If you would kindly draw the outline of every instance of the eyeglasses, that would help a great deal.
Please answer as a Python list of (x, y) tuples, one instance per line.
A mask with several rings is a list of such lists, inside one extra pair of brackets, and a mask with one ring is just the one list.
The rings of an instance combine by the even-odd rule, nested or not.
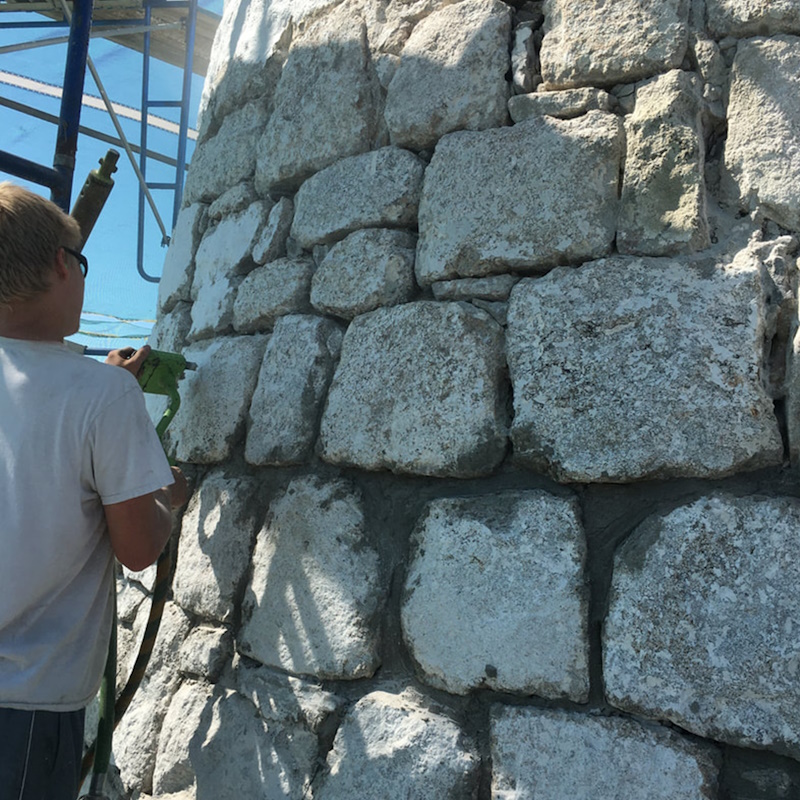
[(88, 271), (88, 260), (83, 254), (68, 247), (62, 246), (63, 250), (71, 255), (76, 258), (80, 265), (83, 277), (86, 278)]

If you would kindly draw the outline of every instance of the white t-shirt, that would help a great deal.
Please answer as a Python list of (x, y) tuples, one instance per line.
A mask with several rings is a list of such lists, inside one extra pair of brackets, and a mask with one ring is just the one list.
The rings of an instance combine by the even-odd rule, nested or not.
[(72, 353), (62, 344), (0, 338), (0, 707), (68, 711), (84, 707), (97, 692), (105, 660), (112, 620), (113, 558), (102, 507), (149, 493), (173, 482), (170, 469), (146, 410), (140, 387), (131, 373)]

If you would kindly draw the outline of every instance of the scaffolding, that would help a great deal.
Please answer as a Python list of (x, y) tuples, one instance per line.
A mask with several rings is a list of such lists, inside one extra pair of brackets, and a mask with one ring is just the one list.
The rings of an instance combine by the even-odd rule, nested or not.
[[(0, 12), (35, 12), (37, 18), (22, 22), (6, 22), (0, 13), (0, 29), (68, 28), (68, 35), (2, 48), (0, 52), (23, 49), (67, 41), (67, 53), (59, 116), (55, 117), (0, 98), (2, 104), (58, 124), (58, 129), (52, 167), (0, 150), (0, 170), (50, 189), (52, 200), (68, 213), (72, 194), (75, 159), (79, 132), (124, 148), (139, 179), (137, 270), (144, 280), (157, 283), (159, 278), (148, 273), (144, 267), (145, 205), (149, 205), (161, 231), (162, 244), (167, 244), (180, 208), (184, 181), (189, 124), (192, 73), (204, 75), (207, 70), (210, 51), (219, 17), (198, 8), (198, 0), (74, 0), (69, 4), (64, 0), (0, 0)], [(110, 101), (89, 55), (89, 41), (91, 36), (100, 36), (143, 53), (139, 146), (129, 144), (117, 118), (121, 109)], [(87, 67), (92, 74), (120, 138), (111, 137), (80, 125), (81, 108), (86, 99), (84, 84)], [(147, 150), (148, 125), (159, 118), (149, 111), (161, 108), (177, 109), (178, 114), (176, 151), (174, 158)], [(150, 58), (156, 58), (184, 68), (180, 98), (154, 98), (150, 80)], [(173, 196), (171, 225), (168, 231), (151, 196), (151, 189), (171, 192)], [(163, 182), (147, 182), (148, 158), (174, 166), (174, 180)]]

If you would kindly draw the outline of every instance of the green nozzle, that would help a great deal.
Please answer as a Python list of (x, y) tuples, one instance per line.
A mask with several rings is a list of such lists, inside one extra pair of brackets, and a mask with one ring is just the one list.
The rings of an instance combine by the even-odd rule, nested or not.
[(169, 400), (168, 408), (161, 420), (156, 427), (157, 434), (161, 437), (180, 406), (180, 397), (177, 390), (178, 382), (186, 369), (194, 370), (197, 366), (188, 361), (180, 354), (156, 350), (152, 350), (141, 369), (138, 380), (144, 392), (166, 396)]

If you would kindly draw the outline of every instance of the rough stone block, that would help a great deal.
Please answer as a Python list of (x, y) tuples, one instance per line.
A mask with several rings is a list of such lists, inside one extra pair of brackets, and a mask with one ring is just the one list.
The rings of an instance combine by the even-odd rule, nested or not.
[(148, 344), (154, 349), (171, 352), (179, 352), (184, 348), (190, 332), (192, 321), (191, 311), (192, 307), (191, 303), (180, 301), (175, 305), (171, 311), (159, 316), (148, 338)]
[(426, 705), (411, 692), (395, 693), (376, 691), (361, 699), (346, 716), (334, 740), (333, 748), (328, 757), (328, 769), (314, 795), (317, 800), (348, 800), (367, 797), (451, 800), (463, 800), (476, 797), (479, 761), (475, 747), (452, 720)]
[(365, 25), (359, 17), (336, 12), (321, 18), (294, 39), (275, 92), (274, 110), (259, 141), (256, 174), (256, 188), (263, 194), (275, 189), (295, 190), (305, 178), (343, 158), (367, 151), (377, 143), (381, 105), (380, 84), (371, 62)]
[(231, 187), (253, 177), (256, 164), (256, 145), (267, 121), (267, 112), (257, 103), (250, 103), (244, 107), (226, 116), (216, 135), (198, 145), (194, 152), (183, 195), (183, 204), (188, 205), (198, 201), (211, 202)]
[(786, 33), (800, 34), (800, 7), (796, 0), (749, 0), (745, 2), (738, 0), (706, 0), (708, 26), (710, 34), (718, 39), (728, 36), (741, 38)]
[(465, 301), (469, 300), (502, 301), (508, 300), (512, 288), (519, 280), (518, 276), (508, 274), (492, 276), (484, 278), (467, 278), (433, 283), (431, 287), (434, 297), (438, 301)]
[(252, 703), (233, 691), (222, 689), (213, 690), (203, 683), (185, 682), (173, 699), (162, 730), (154, 786), (156, 796), (192, 790), (197, 798), (208, 797), (222, 798), (232, 796), (232, 792), (243, 797), (270, 797), (300, 800), (307, 797), (311, 779), (316, 767), (318, 744), (317, 737), (301, 726), (284, 725), (289, 730), (282, 732), (276, 725), (273, 730), (256, 712)]
[(561, 267), (539, 279), (524, 279), (512, 290), (507, 337), (508, 360), (514, 392), (515, 416), (512, 431), (515, 455), (521, 462), (546, 470), (562, 481), (626, 482), (645, 478), (682, 476), (715, 477), (781, 463), (783, 448), (771, 400), (761, 383), (760, 373), (766, 373), (765, 332), (774, 322), (774, 305), (767, 304), (760, 277), (761, 262), (757, 254), (746, 249), (724, 263), (711, 256), (682, 260), (615, 257), (585, 264), (577, 271)]
[(234, 329), (243, 333), (270, 330), (281, 316), (310, 310), (309, 299), (314, 265), (310, 258), (281, 258), (253, 270), (241, 283), (232, 308), (232, 318)]
[(620, 253), (646, 255), (671, 255), (704, 249), (710, 244), (705, 201), (703, 128), (700, 115), (701, 102), (697, 77), (691, 73), (674, 70), (637, 87), (635, 111), (626, 118), (627, 152), (617, 234), (617, 247)]
[(613, 96), (601, 89), (589, 88), (578, 88), (560, 91), (538, 92), (515, 95), (508, 100), (508, 107), (511, 118), (516, 123), (540, 116), (547, 116), (563, 119), (570, 119), (582, 116), (592, 110), (610, 112), (614, 110), (615, 104)]
[(604, 636), (604, 678), (608, 700), (615, 706), (673, 722), (697, 734), (742, 747), (766, 747), (800, 757), (800, 686), (797, 676), (800, 653), (797, 632), (800, 604), (797, 588), (800, 577), (800, 506), (795, 498), (767, 498), (718, 495), (703, 498), (663, 516), (652, 516), (640, 525), (617, 553)]
[(255, 496), (258, 484), (248, 479), (226, 479), (222, 472), (212, 472), (194, 492), (182, 520), (179, 557), (173, 582), (174, 598), (182, 608), (203, 619), (232, 623), (259, 522)]
[(169, 313), (179, 301), (188, 301), (195, 268), (194, 256), (205, 226), (206, 206), (200, 203), (195, 203), (182, 209), (179, 214), (165, 258), (158, 290), (158, 309), (160, 314)]
[(716, 800), (721, 754), (712, 747), (683, 738), (669, 729), (617, 717), (576, 714), (568, 711), (495, 706), (492, 716), (491, 748), (493, 769), (492, 800), (562, 800), (566, 798), (593, 798), (605, 800), (630, 800), (635, 797), (653, 800)]
[(373, 227), (415, 227), (425, 165), (423, 161), (411, 152), (394, 147), (387, 147), (376, 151), (344, 159), (314, 175), (302, 185), (295, 198), (295, 215), (290, 234), (303, 248), (309, 250), (318, 244), (329, 244), (360, 228)]
[(233, 654), (233, 635), (229, 628), (207, 625), (200, 625), (192, 630), (182, 644), (178, 656), (180, 672), (184, 675), (189, 675), (201, 678), (211, 682), (216, 682), (225, 666), (229, 663)]
[(423, 301), (375, 311), (356, 318), (346, 331), (339, 365), (333, 380), (321, 424), (320, 447), (324, 460), (371, 470), (385, 469), (423, 475), (470, 477), (491, 473), (504, 457), (506, 446), (506, 422), (502, 329), (486, 314), (465, 304)]
[(506, 118), (506, 103), (509, 89), (505, 76), (509, 69), (508, 43), (511, 23), (511, 9), (499, 0), (466, 0), (454, 5), (443, 5), (417, 24), (407, 41), (401, 55), (401, 60), (388, 87), (385, 115), (392, 143), (418, 150), (431, 148), (441, 136), (455, 130), (481, 130), (502, 125)]
[(540, 53), (542, 75), (545, 89), (556, 89), (580, 86), (597, 86), (606, 87), (638, 80), (681, 66), (687, 48), (689, 3), (684, 0), (616, 0), (612, 3), (596, 2), (575, 2), (571, 0), (544, 0), (545, 33)]
[(320, 311), (348, 319), (383, 306), (389, 306), (410, 301), (415, 293), (414, 268), (416, 237), (404, 231), (384, 229), (366, 229), (353, 233), (332, 247), (313, 276), (311, 288), (311, 304)]
[(342, 331), (333, 321), (309, 315), (291, 315), (279, 318), (267, 347), (249, 412), (245, 457), (248, 463), (259, 465), (282, 465), (302, 463), (310, 459), (316, 439), (322, 407), (341, 347)]
[(277, 259), (286, 255), (286, 241), (289, 234), (294, 213), (294, 207), (292, 201), (282, 196), (271, 210), (266, 224), (253, 247), (252, 257), (255, 263), (260, 265)]
[(769, 39), (758, 38), (741, 41), (738, 45), (731, 75), (730, 99), (728, 109), (728, 135), (725, 148), (724, 162), (729, 178), (736, 185), (727, 189), (743, 209), (749, 212), (758, 209), (766, 216), (792, 230), (800, 230), (800, 183), (797, 179), (800, 165), (800, 38), (780, 35)]
[(527, 271), (544, 270), (557, 264), (577, 262), (607, 254), (612, 246), (616, 230), (619, 172), (624, 137), (621, 122), (611, 114), (592, 112), (578, 119), (565, 121), (545, 117), (535, 118), (512, 127), (480, 132), (457, 132), (442, 138), (427, 169), (419, 212), (419, 239), (416, 264), (417, 278), (421, 285), (458, 277), (478, 277), (511, 269)]
[[(208, 206), (207, 216), (210, 222), (215, 223), (230, 215), (244, 211), (259, 199), (255, 192), (252, 182), (246, 181), (227, 190)], [(264, 201), (267, 206), (271, 206), (271, 201)]]
[(588, 662), (588, 595), (584, 575), (586, 547), (577, 501), (531, 491), (463, 499), (443, 499), (429, 503), (412, 536), (412, 559), (407, 576), (401, 616), (404, 636), (425, 682), (451, 693), (464, 694), (479, 688), (587, 702), (589, 687)]
[(272, 503), (267, 521), (258, 535), (253, 560), (253, 573), (243, 604), (243, 621), (239, 637), (239, 652), (262, 663), (296, 674), (307, 674), (323, 679), (352, 679), (371, 676), (378, 667), (378, 613), (386, 598), (377, 553), (370, 543), (365, 525), (361, 498), (342, 480), (327, 482), (312, 476), (293, 480), (285, 492)]
[(193, 463), (214, 463), (227, 459), (244, 429), (245, 416), (251, 400), (267, 341), (265, 336), (221, 337), (213, 342), (199, 343), (188, 348), (184, 353), (186, 359), (199, 365), (196, 371), (187, 371), (179, 383), (182, 407), (165, 434), (170, 452), (179, 461)]

